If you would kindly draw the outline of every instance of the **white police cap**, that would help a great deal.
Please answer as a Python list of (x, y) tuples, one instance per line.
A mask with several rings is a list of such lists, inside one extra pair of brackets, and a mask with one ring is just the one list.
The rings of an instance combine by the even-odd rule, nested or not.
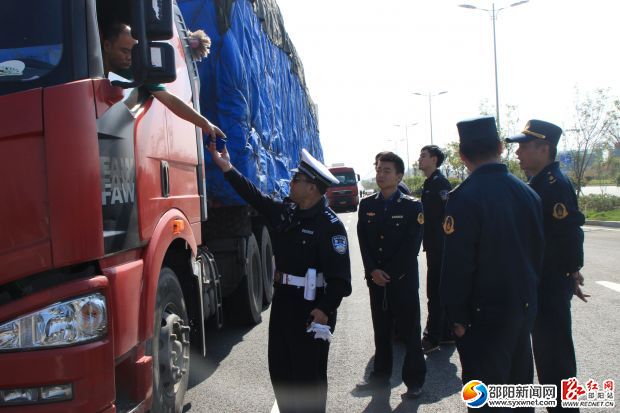
[(299, 166), (295, 169), (293, 169), (293, 172), (301, 172), (308, 176), (314, 180), (319, 182), (328, 187), (339, 182), (339, 180), (330, 172), (328, 168), (310, 154), (306, 149), (302, 149), (302, 154)]

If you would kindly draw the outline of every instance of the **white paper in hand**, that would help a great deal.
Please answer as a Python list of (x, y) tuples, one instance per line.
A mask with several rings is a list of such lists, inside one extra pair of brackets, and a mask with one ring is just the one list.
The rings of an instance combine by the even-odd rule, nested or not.
[(307, 333), (315, 333), (314, 339), (321, 339), (326, 341), (331, 342), (333, 336), (331, 332), (331, 328), (330, 326), (312, 322), (307, 329)]

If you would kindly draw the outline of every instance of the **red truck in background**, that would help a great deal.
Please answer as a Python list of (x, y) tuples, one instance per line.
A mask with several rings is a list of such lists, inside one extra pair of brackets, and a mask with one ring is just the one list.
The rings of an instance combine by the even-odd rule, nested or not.
[(357, 211), (361, 193), (359, 184), (360, 180), (359, 174), (356, 174), (353, 168), (342, 165), (330, 166), (329, 171), (339, 180), (339, 184), (334, 185), (328, 188), (326, 195), (328, 199), (330, 208), (336, 211)]
[[(204, 356), (207, 318), (222, 326), (224, 311), (242, 323), (257, 324), (273, 293), (273, 250), (265, 223), (247, 206), (214, 207), (207, 202), (202, 131), (182, 120), (138, 86), (145, 83), (165, 83), (168, 90), (198, 109), (200, 80), (191, 52), (183, 16), (173, 0), (2, 0), (0, 51), (0, 172), (4, 186), (0, 199), (0, 412), (56, 412), (73, 413), (108, 412), (181, 412), (189, 378), (190, 344), (201, 347)], [(103, 21), (128, 21), (139, 44), (132, 50), (133, 81), (114, 83), (104, 77), (100, 45), (100, 26)], [(241, 3), (250, 11), (257, 0)]]

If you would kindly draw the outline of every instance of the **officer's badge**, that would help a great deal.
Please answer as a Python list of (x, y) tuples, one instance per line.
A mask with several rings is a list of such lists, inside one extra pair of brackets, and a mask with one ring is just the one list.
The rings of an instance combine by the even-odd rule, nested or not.
[(424, 223), (424, 215), (423, 213), (419, 213), (417, 219), (418, 223), (421, 225), (425, 224)]
[(447, 201), (449, 192), (448, 190), (440, 190), (439, 193), (439, 195), (443, 201)]
[(374, 212), (367, 212), (366, 214), (367, 216), (371, 216), (371, 217), (376, 215), (376, 213)]
[(443, 227), (444, 233), (448, 235), (452, 234), (455, 230), (454, 226), (455, 226), (454, 218), (453, 217), (448, 215), (449, 216), (446, 216), (443, 223)]
[(566, 206), (562, 203), (556, 203), (553, 208), (553, 217), (556, 219), (560, 220), (565, 218), (568, 216), (568, 212)]
[(337, 235), (332, 237), (332, 245), (335, 251), (339, 254), (345, 254), (347, 250), (347, 240), (346, 236), (342, 235)]

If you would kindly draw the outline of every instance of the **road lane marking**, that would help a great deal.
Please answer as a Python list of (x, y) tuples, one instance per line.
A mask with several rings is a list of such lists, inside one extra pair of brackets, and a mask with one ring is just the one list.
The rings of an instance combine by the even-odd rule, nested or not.
[(279, 409), (277, 403), (277, 401), (274, 401), (274, 404), (271, 410), (271, 413), (279, 413)]
[(606, 281), (596, 281), (596, 283), (613, 290), (617, 292), (620, 292), (620, 284), (612, 282)]

